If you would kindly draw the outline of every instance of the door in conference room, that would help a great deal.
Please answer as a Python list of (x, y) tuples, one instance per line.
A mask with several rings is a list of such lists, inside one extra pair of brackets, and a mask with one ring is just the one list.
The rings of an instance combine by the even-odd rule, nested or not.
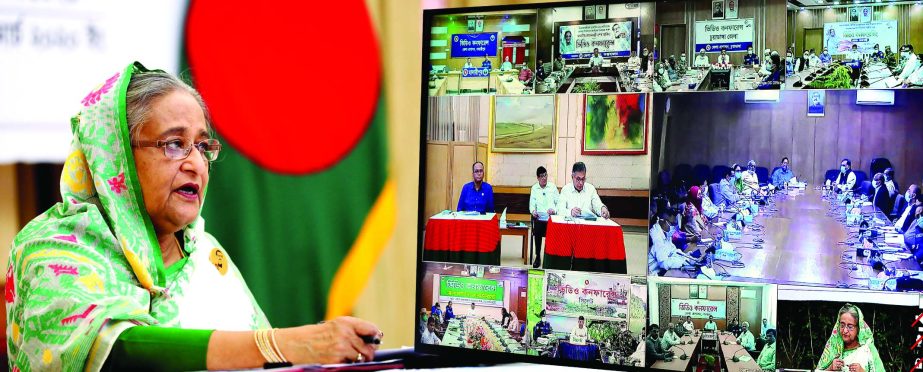
[(805, 29), (803, 40), (803, 50), (809, 50), (813, 48), (819, 56), (823, 50), (823, 28), (813, 28), (811, 29)]
[[(666, 25), (662, 26), (661, 52), (660, 52), (664, 59), (674, 55), (678, 62), (681, 53), (686, 52), (686, 24), (679, 24), (677, 25)], [(687, 60), (690, 59), (691, 54), (687, 52)]]

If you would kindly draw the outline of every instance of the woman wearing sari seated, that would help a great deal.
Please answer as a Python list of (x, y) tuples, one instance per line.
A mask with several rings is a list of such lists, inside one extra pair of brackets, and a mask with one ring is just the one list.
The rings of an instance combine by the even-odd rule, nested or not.
[(208, 185), (211, 162), (215, 160), (222, 145), (210, 136), (209, 116), (200, 94), (181, 81), (163, 71), (152, 71), (135, 62), (115, 74), (83, 99), (80, 113), (70, 121), (73, 134), (71, 151), (63, 168), (60, 185), (63, 200), (25, 226), (12, 243), (6, 288), (9, 364), (12, 370), (173, 370), (238, 369), (302, 363), (333, 363), (372, 360), (376, 347), (374, 340), (383, 337), (376, 325), (354, 318), (339, 318), (320, 324), (273, 330), (234, 263), (214, 237), (205, 232), (204, 220), (199, 215)]
[(707, 180), (704, 180), (700, 186), (699, 184), (699, 191), (701, 202), (702, 210), (702, 215), (708, 220), (714, 219), (718, 214), (718, 209), (712, 201), (709, 195), (709, 185)]
[(701, 239), (703, 234), (707, 233), (707, 226), (704, 219), (702, 205), (702, 199), (703, 197), (698, 186), (692, 186), (687, 194), (687, 198), (684, 215), (684, 224), (683, 228), (686, 233)]
[(882, 361), (875, 346), (872, 332), (870, 328), (865, 322), (861, 310), (853, 304), (846, 304), (839, 311), (832, 333), (825, 346), (817, 367), (818, 370), (839, 371), (847, 369), (851, 372), (885, 372)]

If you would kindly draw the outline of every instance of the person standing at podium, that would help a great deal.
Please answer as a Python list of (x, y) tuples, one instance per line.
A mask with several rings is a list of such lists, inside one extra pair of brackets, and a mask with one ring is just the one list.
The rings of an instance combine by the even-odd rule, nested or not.
[(602, 202), (595, 187), (585, 180), (587, 171), (586, 166), (583, 162), (576, 162), (572, 168), (572, 183), (566, 185), (562, 188), (556, 211), (560, 213), (574, 217), (589, 215), (591, 214), (606, 219), (610, 218), (609, 210)]
[(478, 161), (473, 164), (472, 169), (473, 181), (468, 183), (463, 186), (459, 199), (457, 207), (457, 211), (462, 212), (478, 212), (482, 214), (494, 212), (494, 203), (492, 186), (488, 183), (484, 181), (484, 166), (482, 162)]
[(532, 225), (532, 236), (534, 244), (534, 254), (533, 267), (538, 269), (541, 265), (542, 239), (546, 233), (548, 218), (556, 213), (555, 207), (558, 202), (559, 194), (557, 187), (553, 182), (549, 182), (546, 167), (540, 166), (536, 169), (537, 181), (532, 187), (530, 193), (529, 211), (531, 215)]

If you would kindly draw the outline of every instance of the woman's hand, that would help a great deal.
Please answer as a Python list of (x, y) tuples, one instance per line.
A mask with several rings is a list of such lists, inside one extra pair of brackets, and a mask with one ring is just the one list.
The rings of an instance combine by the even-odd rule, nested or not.
[(850, 372), (865, 372), (865, 370), (861, 365), (857, 363), (854, 363), (848, 366)]
[(281, 329), (276, 331), (276, 339), (282, 354), (294, 364), (303, 364), (314, 363), (327, 364), (363, 361), (371, 361), (374, 357), (374, 353), (378, 348), (378, 344), (367, 344), (363, 341), (362, 336), (380, 338), (384, 336), (377, 327), (373, 324), (360, 319), (349, 317), (342, 317), (320, 324)]
[(841, 371), (844, 364), (843, 360), (839, 359), (835, 359), (832, 363), (828, 368), (827, 370), (830, 371)]

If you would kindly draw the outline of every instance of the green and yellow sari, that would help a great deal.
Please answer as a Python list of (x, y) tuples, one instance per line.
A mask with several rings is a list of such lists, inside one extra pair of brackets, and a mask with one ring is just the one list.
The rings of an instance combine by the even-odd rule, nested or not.
[(81, 112), (72, 119), (72, 151), (65, 162), (60, 185), (63, 200), (27, 224), (14, 240), (10, 254), (5, 296), (7, 309), (7, 345), (11, 370), (100, 370), (121, 333), (132, 327), (143, 326), (202, 329), (247, 330), (270, 327), (237, 268), (214, 238), (204, 231), (204, 220), (200, 217), (182, 231), (183, 249), (187, 257), (169, 267), (164, 267), (158, 242), (144, 204), (130, 144), (126, 113), (126, 92), (131, 76), (149, 71), (136, 62), (116, 73), (83, 99)]
[(848, 305), (859, 314), (858, 320), (859, 330), (858, 335), (859, 347), (851, 350), (846, 350), (839, 326), (839, 317), (836, 319), (831, 336), (828, 338), (819, 362), (817, 368), (819, 370), (825, 370), (832, 364), (835, 359), (840, 359), (844, 361), (844, 371), (848, 371), (848, 366), (855, 363), (860, 364), (866, 372), (884, 372), (885, 370), (877, 349), (874, 344), (873, 334), (870, 327), (866, 324), (862, 311), (856, 306), (852, 305)]

